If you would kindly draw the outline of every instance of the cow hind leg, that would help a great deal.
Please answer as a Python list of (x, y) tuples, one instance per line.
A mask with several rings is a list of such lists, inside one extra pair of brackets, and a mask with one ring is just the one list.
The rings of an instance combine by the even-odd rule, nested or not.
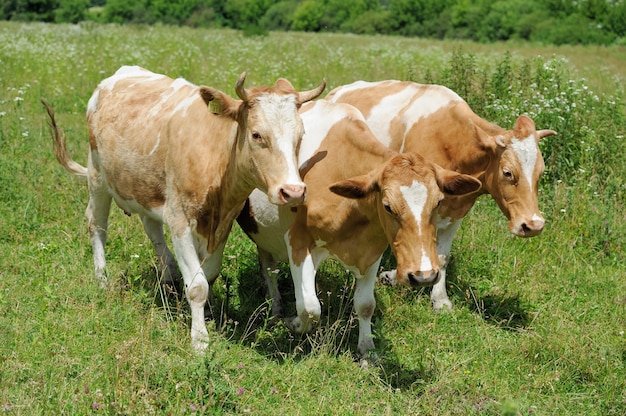
[(181, 276), (175, 259), (166, 242), (164, 234), (163, 224), (159, 221), (146, 216), (142, 216), (141, 219), (146, 233), (150, 239), (156, 253), (159, 258), (163, 277), (162, 284), (170, 285), (176, 288), (178, 284), (181, 280)]
[(106, 284), (107, 280), (106, 273), (105, 247), (107, 238), (108, 220), (112, 198), (106, 187), (102, 185), (100, 181), (94, 181), (90, 180), (89, 185), (90, 198), (85, 212), (85, 216), (88, 222), (88, 230), (93, 252), (94, 266), (95, 275), (103, 288)]
[(282, 314), (281, 295), (278, 286), (278, 275), (277, 262), (270, 253), (258, 247), (258, 253), (260, 272), (265, 281), (266, 297), (271, 300), (272, 316), (275, 317), (280, 317)]

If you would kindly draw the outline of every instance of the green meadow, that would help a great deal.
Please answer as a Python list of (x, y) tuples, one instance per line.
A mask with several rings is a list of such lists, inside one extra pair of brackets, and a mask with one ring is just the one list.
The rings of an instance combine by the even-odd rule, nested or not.
[[(189, 415), (222, 414), (288, 415), (625, 415), (626, 407), (626, 114), (624, 105), (625, 47), (546, 46), (523, 43), (480, 44), (378, 36), (273, 32), (264, 37), (244, 37), (240, 32), (155, 26), (55, 25), (0, 22), (0, 415)], [(156, 257), (138, 219), (112, 208), (106, 252), (111, 283), (103, 291), (94, 279), (91, 248), (83, 215), (88, 198), (86, 183), (73, 179), (54, 159), (46, 116), (39, 99), (44, 98), (56, 109), (57, 121), (67, 135), (69, 152), (83, 165), (87, 157), (86, 103), (97, 83), (126, 63), (218, 88), (234, 97), (234, 83), (241, 72), (248, 71), (247, 85), (272, 84), (279, 77), (287, 78), (299, 89), (311, 89), (325, 78), (329, 89), (357, 80), (405, 79), (443, 84), (460, 93), (482, 117), (509, 129), (522, 112), (531, 116), (539, 127), (560, 133), (539, 143), (547, 166), (540, 188), (540, 206), (548, 224), (542, 234), (531, 239), (518, 239), (507, 232), (506, 219), (488, 196), (481, 197), (455, 238), (447, 288), (455, 308), (447, 314), (432, 313), (427, 290), (376, 286), (377, 307), (373, 323), (379, 363), (362, 368), (355, 354), (358, 330), (352, 307), (353, 280), (339, 264), (328, 261), (318, 275), (318, 294), (323, 306), (320, 327), (303, 336), (290, 333), (283, 323), (270, 320), (254, 247), (236, 225), (227, 244), (221, 275), (213, 289), (213, 320), (208, 323), (211, 340), (208, 350), (199, 356), (190, 348), (188, 308), (184, 301), (160, 289)], [(296, 312), (288, 269), (285, 265), (280, 280), (287, 314)], [(384, 266), (393, 266), (393, 258), (385, 256)]]

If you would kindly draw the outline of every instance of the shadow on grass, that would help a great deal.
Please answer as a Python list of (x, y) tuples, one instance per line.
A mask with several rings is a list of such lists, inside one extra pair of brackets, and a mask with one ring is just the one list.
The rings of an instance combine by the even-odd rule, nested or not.
[[(486, 266), (473, 266), (471, 272), (475, 278), (457, 278), (461, 272), (455, 261), (454, 253), (447, 269), (447, 278), (446, 287), (449, 297), (457, 308), (462, 306), (459, 301), (462, 300), (469, 310), (478, 314), (488, 323), (504, 330), (517, 330), (527, 328), (532, 319), (532, 306), (515, 295), (492, 293), (486, 293), (478, 287), (472, 285), (471, 282), (477, 279), (481, 281), (491, 281), (493, 277), (492, 270)], [(381, 264), (383, 270), (395, 269), (397, 263), (388, 249), (383, 257)], [(426, 288), (423, 292), (424, 296), (430, 297), (430, 289)]]
[[(501, 329), (514, 331), (527, 328), (532, 319), (532, 306), (515, 294), (503, 293), (487, 293), (479, 288), (470, 284), (468, 280), (458, 278), (458, 268), (453, 258), (448, 266), (447, 289), (450, 298), (463, 299), (469, 310), (480, 315), (486, 322)], [(473, 268), (471, 272), (481, 280), (492, 280), (492, 272), (487, 266), (479, 269)]]
[[(232, 293), (228, 295), (237, 301), (229, 301), (227, 324), (221, 327), (228, 338), (253, 348), (260, 354), (279, 363), (287, 361), (301, 361), (311, 354), (319, 353), (334, 357), (350, 354), (355, 362), (361, 360), (356, 351), (358, 341), (358, 320), (353, 310), (354, 279), (344, 274), (338, 278), (336, 273), (322, 269), (318, 273), (316, 280), (320, 302), (322, 306), (322, 315), (320, 323), (308, 334), (295, 334), (288, 329), (282, 320), (271, 317), (271, 303), (265, 299), (264, 285), (258, 269), (253, 266), (239, 268), (238, 283), (231, 286)], [(393, 351), (392, 343), (385, 337), (381, 330), (384, 317), (378, 308), (373, 318), (373, 331), (376, 336), (375, 342), (378, 351), (386, 351), (377, 363), (382, 381), (395, 389), (415, 391), (416, 387), (428, 384), (435, 376), (435, 371), (432, 363), (425, 363), (419, 360), (407, 366)], [(278, 282), (283, 301), (282, 306), (286, 316), (295, 315), (295, 296), (288, 266), (282, 264)], [(225, 302), (224, 296), (218, 302)]]

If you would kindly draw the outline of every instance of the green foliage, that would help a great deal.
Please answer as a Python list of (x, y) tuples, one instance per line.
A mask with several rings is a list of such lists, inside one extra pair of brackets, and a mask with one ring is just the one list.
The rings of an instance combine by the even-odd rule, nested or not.
[(521, 39), (553, 44), (602, 44), (621, 43), (626, 35), (626, 1), (587, 0), (578, 2), (554, 0), (539, 1), (467, 0), (181, 0), (171, 1), (159, 0), (99, 1), (77, 0), (13, 0), (2, 3), (0, 10), (0, 19), (13, 20), (37, 20), (75, 23), (85, 19), (116, 23), (160, 23), (198, 27), (227, 27), (244, 30), (245, 35), (267, 34), (271, 30), (290, 30), (316, 32), (348, 32), (364, 34), (395, 34), (433, 38), (468, 39), (486, 43), (491, 42)]
[(77, 23), (85, 20), (87, 8), (91, 5), (89, 0), (60, 0), (60, 6), (55, 12), (55, 22), (60, 23)]
[(321, 20), (324, 15), (324, 13), (317, 0), (305, 0), (295, 9), (293, 16), (291, 28), (297, 31), (309, 31), (316, 32), (321, 30)]

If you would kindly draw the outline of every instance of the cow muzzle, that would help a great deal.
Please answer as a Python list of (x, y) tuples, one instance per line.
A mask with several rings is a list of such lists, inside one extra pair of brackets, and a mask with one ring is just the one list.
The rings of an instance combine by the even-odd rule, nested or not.
[(279, 204), (284, 205), (299, 205), (305, 202), (306, 196), (306, 185), (302, 184), (303, 185), (283, 185), (278, 191), (278, 196)]
[(429, 271), (410, 272), (406, 275), (407, 279), (406, 280), (411, 287), (418, 287), (431, 286), (437, 283), (439, 279), (439, 270), (427, 270)]
[(540, 216), (535, 214), (530, 219), (524, 220), (520, 220), (516, 221), (512, 224), (511, 231), (515, 236), (526, 238), (535, 236), (541, 234), (544, 228), (545, 222), (544, 218)]

